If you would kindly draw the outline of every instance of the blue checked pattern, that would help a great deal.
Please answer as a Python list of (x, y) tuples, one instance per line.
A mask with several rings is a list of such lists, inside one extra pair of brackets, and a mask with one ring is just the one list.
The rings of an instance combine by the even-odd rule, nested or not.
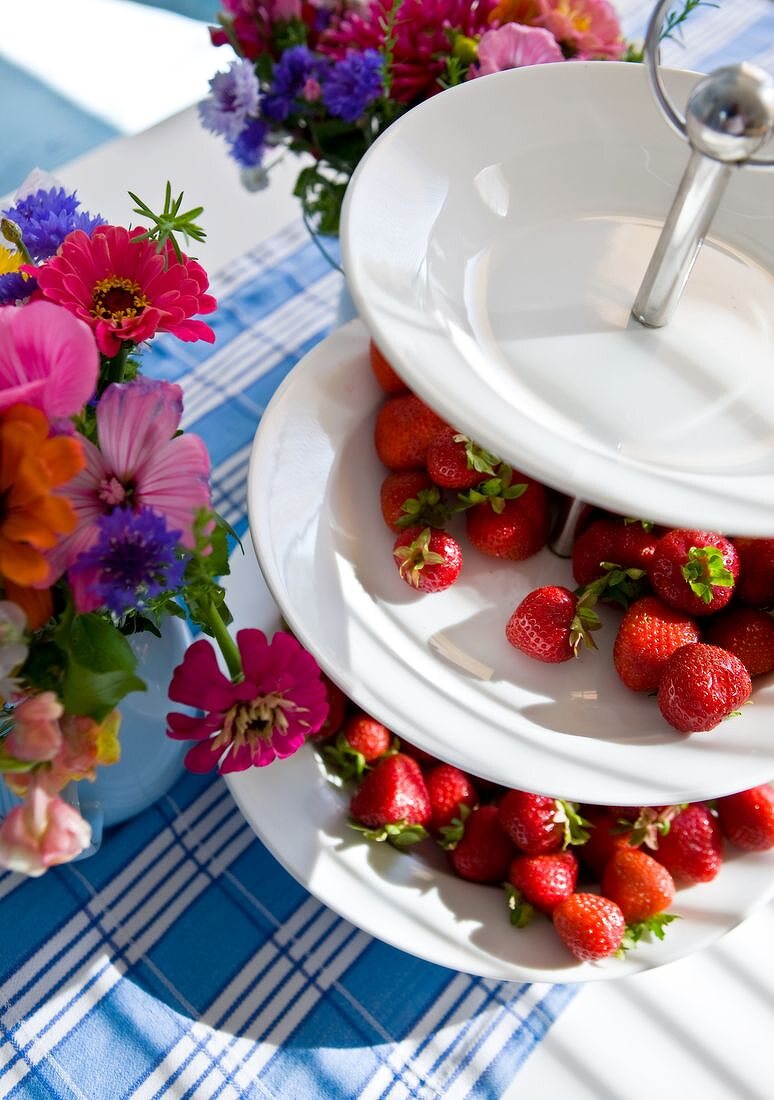
[[(221, 779), (186, 776), (157, 804), (107, 837), (98, 855), (31, 881), (10, 873), (0, 876), (3, 931), (0, 953), (0, 1097), (71, 1100), (257, 1098), (361, 1100), (449, 1100), (500, 1097), (575, 991), (573, 987), (501, 983), (452, 972), (409, 956), (366, 935), (317, 902), (281, 868), (245, 824)], [(213, 459), (216, 507), (241, 534), (246, 528), (244, 489), (252, 435), (272, 392), (293, 364), (330, 331), (343, 284), (299, 225), (292, 225), (237, 262), (213, 282), (219, 305), (216, 347), (160, 339), (145, 362), (147, 373), (181, 382), (186, 392), (186, 427), (202, 435)], [(713, 23), (710, 7), (694, 13), (686, 35), (686, 51), (667, 60), (702, 70), (745, 57), (769, 68), (774, 60), (774, 8), (769, 0), (734, 0)], [(628, 36), (641, 35), (651, 4), (625, 0), (618, 5)]]

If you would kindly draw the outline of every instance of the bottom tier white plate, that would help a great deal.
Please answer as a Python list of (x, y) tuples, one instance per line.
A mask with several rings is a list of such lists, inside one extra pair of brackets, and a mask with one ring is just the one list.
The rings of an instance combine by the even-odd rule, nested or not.
[[(427, 843), (414, 853), (401, 853), (386, 844), (368, 843), (347, 825), (347, 797), (324, 777), (311, 748), (304, 748), (285, 762), (228, 776), (226, 781), (246, 821), (282, 865), (319, 900), (368, 933), (416, 956), (456, 970), (502, 980), (580, 982), (618, 978), (660, 966), (712, 944), (774, 895), (774, 853), (730, 856), (713, 882), (679, 891), (671, 910), (683, 918), (669, 926), (664, 942), (642, 943), (626, 957), (593, 964), (574, 963), (546, 920), (538, 920), (522, 931), (510, 927), (501, 889), (466, 883), (448, 872), (443, 854)], [(232, 574), (226, 581), (228, 600), (235, 617), (235, 628), (255, 626), (270, 634), (279, 627), (279, 613), (265, 585), (249, 542), (232, 556)]]

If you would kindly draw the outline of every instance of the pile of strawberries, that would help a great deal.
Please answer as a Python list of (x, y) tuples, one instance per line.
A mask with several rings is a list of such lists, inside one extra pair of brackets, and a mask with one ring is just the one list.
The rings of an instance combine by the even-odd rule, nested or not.
[[(623, 683), (633, 691), (656, 694), (661, 715), (675, 729), (685, 734), (709, 731), (747, 702), (752, 692), (751, 678), (774, 671), (774, 539), (731, 538), (714, 531), (667, 529), (589, 508), (577, 529), (571, 557), (576, 590), (550, 584), (529, 592), (503, 624), (510, 644), (533, 659), (554, 664), (579, 656), (584, 647), (595, 649), (594, 632), (602, 625), (595, 606), (601, 601), (623, 611), (613, 650), (614, 665)], [(437, 592), (454, 584), (463, 567), (463, 545), (449, 529), (455, 516), (464, 514), (466, 539), (479, 553), (519, 562), (545, 548), (552, 528), (553, 494), (536, 480), (514, 470), (441, 419), (405, 385), (373, 342), (369, 362), (386, 396), (376, 413), (374, 436), (375, 452), (388, 471), (380, 489), (382, 515), (396, 536), (392, 553), (401, 578), (421, 592)]]
[(401, 849), (435, 843), (445, 850), (451, 872), (468, 881), (505, 888), (504, 917), (520, 928), (534, 919), (548, 919), (569, 951), (579, 961), (592, 961), (623, 953), (644, 937), (663, 937), (667, 924), (676, 917), (668, 911), (679, 888), (712, 880), (719, 872), (727, 845), (749, 853), (774, 848), (774, 791), (768, 784), (715, 800), (674, 806), (628, 808), (591, 806), (499, 786), (472, 776), (399, 740), (382, 724), (352, 704), (332, 682), (326, 681), (330, 705), (328, 721), (314, 743), (326, 766), (348, 792), (350, 823), (371, 841), (385, 841)]

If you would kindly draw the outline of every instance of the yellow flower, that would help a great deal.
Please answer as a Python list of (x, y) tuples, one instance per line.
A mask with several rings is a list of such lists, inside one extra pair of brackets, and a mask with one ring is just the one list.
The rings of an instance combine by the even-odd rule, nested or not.
[(15, 250), (10, 250), (0, 246), (0, 275), (10, 274), (18, 271), (23, 261), (22, 253)]

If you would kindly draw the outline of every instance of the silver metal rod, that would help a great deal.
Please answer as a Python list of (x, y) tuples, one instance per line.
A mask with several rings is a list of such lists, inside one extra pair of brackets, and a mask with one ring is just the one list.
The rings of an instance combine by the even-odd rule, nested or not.
[(661, 327), (667, 323), (675, 309), (733, 170), (734, 166), (711, 158), (694, 150), (691, 155), (679, 188), (632, 308), (632, 314), (641, 323), (650, 327)]
[(549, 549), (559, 557), (568, 558), (572, 557), (573, 547), (579, 522), (590, 506), (579, 498), (564, 497), (561, 502), (559, 510), (549, 542)]

